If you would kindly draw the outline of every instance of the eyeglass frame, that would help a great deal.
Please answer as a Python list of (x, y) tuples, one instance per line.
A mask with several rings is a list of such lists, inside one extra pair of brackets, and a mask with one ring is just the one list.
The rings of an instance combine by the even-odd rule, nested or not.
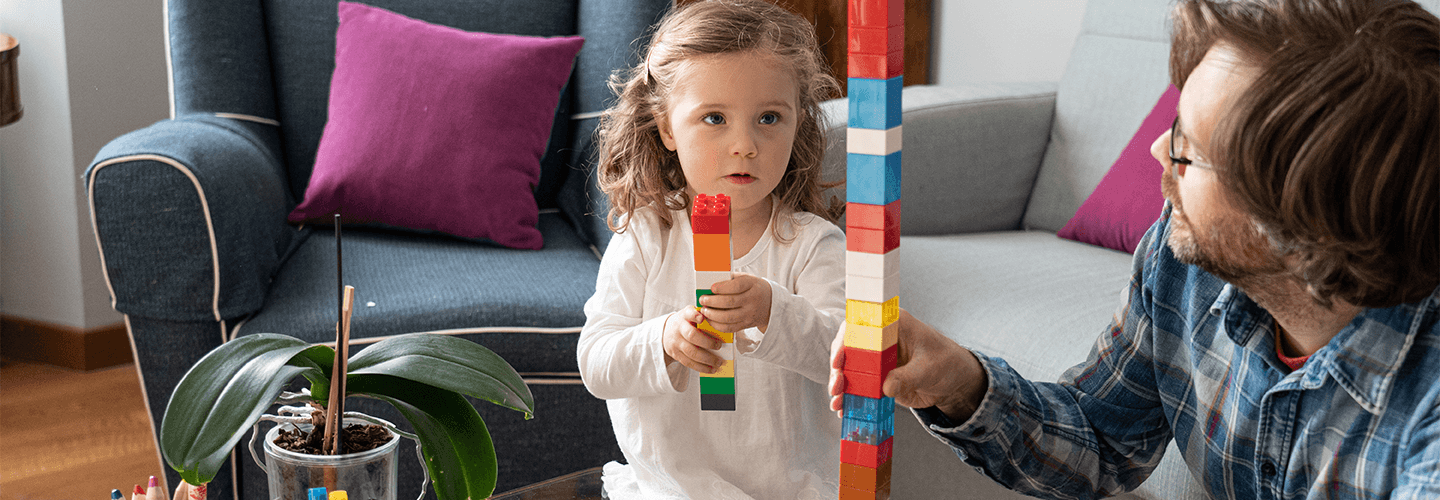
[(1174, 167), (1175, 176), (1177, 180), (1183, 177), (1185, 168), (1192, 165), (1198, 168), (1210, 168), (1210, 167), (1195, 163), (1192, 159), (1182, 156), (1177, 156), (1175, 148), (1175, 139), (1178, 134), (1179, 124), (1179, 116), (1177, 115), (1173, 122), (1170, 131), (1169, 150), (1168, 155), (1171, 162)]

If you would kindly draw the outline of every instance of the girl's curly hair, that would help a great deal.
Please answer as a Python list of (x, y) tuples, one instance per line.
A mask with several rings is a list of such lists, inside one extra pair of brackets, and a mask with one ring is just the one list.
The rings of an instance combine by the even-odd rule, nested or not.
[(686, 182), (676, 153), (668, 150), (661, 141), (656, 116), (663, 113), (683, 62), (697, 56), (753, 51), (776, 58), (793, 71), (798, 87), (799, 122), (786, 173), (773, 192), (785, 210), (810, 212), (835, 223), (845, 206), (839, 199), (824, 200), (823, 190), (836, 184), (823, 183), (821, 176), (826, 141), (821, 122), (820, 102), (839, 95), (839, 83), (829, 74), (819, 50), (813, 27), (800, 17), (763, 0), (713, 0), (693, 3), (673, 10), (657, 24), (641, 65), (612, 74), (608, 85), (618, 95), (618, 103), (604, 113), (596, 133), (599, 152), (598, 185), (609, 196), (611, 207), (606, 219), (610, 229), (623, 233), (634, 210), (654, 204), (663, 227), (672, 226), (670, 211), (688, 208), (690, 201), (684, 194)]

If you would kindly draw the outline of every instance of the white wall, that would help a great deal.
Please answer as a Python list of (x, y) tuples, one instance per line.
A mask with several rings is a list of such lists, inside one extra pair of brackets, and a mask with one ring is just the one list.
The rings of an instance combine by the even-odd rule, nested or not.
[(1079, 33), (1087, 0), (933, 0), (932, 83), (943, 85), (972, 83), (1058, 81), (1063, 72), (1075, 40)]
[(0, 0), (0, 31), (15, 36), (21, 45), (18, 66), (20, 93), (25, 112), (22, 120), (0, 129), (0, 229), (0, 313), (66, 326), (91, 329), (118, 323), (121, 317), (111, 308), (89, 217), (89, 206), (80, 179), (85, 168), (106, 141), (169, 116), (163, 34), (163, 0)]

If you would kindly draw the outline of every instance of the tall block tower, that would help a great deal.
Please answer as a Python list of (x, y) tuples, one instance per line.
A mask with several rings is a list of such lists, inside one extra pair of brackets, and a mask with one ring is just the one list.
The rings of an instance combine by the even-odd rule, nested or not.
[(849, 116), (847, 134), (847, 259), (845, 363), (842, 369), (846, 380), (841, 446), (840, 499), (889, 499), (895, 401), (882, 393), (883, 381), (896, 364), (899, 299), (898, 256), (901, 203), (901, 94), (903, 82), (904, 0), (848, 0), (848, 100)]
[[(695, 277), (695, 308), (700, 309), (700, 297), (710, 294), (713, 284), (731, 279), (730, 227), (729, 222), (730, 198), (722, 193), (713, 196), (698, 194), (692, 205), (691, 223), (693, 234)], [(736, 407), (735, 396), (735, 353), (734, 334), (717, 330), (705, 320), (696, 327), (720, 339), (723, 343), (719, 353), (725, 361), (719, 372), (714, 374), (700, 373), (701, 411), (734, 411)]]

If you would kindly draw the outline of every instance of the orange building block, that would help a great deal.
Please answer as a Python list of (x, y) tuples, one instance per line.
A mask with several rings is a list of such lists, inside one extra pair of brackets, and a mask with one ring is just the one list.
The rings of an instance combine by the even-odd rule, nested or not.
[(863, 490), (877, 491), (882, 487), (890, 484), (891, 474), (891, 461), (886, 460), (876, 468), (867, 467), (860, 465), (841, 462), (840, 481), (842, 486)]
[(695, 261), (695, 271), (731, 271), (731, 265), (729, 234), (698, 234), (693, 234)]

